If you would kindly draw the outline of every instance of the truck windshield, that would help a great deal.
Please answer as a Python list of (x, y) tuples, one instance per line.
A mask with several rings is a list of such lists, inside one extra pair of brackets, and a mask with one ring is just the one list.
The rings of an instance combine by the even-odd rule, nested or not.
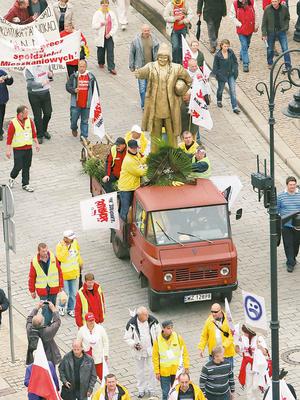
[(229, 236), (229, 225), (227, 207), (226, 205), (211, 206), (192, 208), (168, 210), (151, 212), (149, 216), (148, 240), (158, 245), (162, 245), (179, 243), (189, 243), (193, 242), (206, 241), (210, 243), (214, 240), (228, 238)]

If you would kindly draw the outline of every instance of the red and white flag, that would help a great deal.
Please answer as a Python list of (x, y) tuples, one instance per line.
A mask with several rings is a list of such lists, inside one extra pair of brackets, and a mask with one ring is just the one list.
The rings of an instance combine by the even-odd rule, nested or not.
[(192, 57), (192, 53), (190, 48), (184, 36), (182, 35), (181, 34), (182, 42), (182, 64), (185, 69), (188, 69), (188, 62)]
[(189, 111), (192, 116), (192, 120), (193, 124), (204, 127), (209, 130), (211, 130), (213, 126), (213, 121), (204, 97), (206, 91), (206, 87), (203, 80), (198, 80), (196, 76), (193, 81), (191, 94), (189, 106)]
[(104, 124), (102, 108), (100, 103), (100, 99), (97, 86), (95, 83), (94, 87), (92, 99), (90, 109), (90, 113), (89, 117), (92, 119), (93, 127), (94, 134), (98, 136), (102, 139), (105, 135), (105, 131)]
[(57, 390), (50, 370), (48, 361), (46, 357), (43, 345), (41, 339), (39, 339), (37, 349), (34, 357), (34, 361), (32, 367), (30, 379), (28, 387), (28, 393), (32, 393), (37, 395), (48, 400), (62, 400)]

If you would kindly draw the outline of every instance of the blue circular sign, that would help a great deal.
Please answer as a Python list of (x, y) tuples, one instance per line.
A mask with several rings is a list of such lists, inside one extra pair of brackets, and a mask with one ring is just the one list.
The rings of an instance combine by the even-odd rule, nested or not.
[(246, 313), (249, 319), (253, 320), (251, 321), (256, 321), (260, 319), (262, 315), (262, 307), (261, 305), (255, 297), (249, 295), (245, 297), (244, 305), (245, 307)]

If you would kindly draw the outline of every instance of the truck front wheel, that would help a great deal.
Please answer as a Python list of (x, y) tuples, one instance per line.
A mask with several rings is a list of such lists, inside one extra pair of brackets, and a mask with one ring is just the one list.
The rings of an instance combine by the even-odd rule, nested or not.
[(150, 287), (148, 287), (148, 304), (151, 311), (154, 312), (158, 311), (160, 308), (160, 297), (158, 294), (154, 293)]
[(129, 254), (128, 249), (122, 242), (118, 236), (117, 236), (115, 231), (113, 230), (112, 229), (111, 236), (111, 241), (114, 253), (115, 253), (116, 257), (120, 259), (124, 259), (128, 257)]

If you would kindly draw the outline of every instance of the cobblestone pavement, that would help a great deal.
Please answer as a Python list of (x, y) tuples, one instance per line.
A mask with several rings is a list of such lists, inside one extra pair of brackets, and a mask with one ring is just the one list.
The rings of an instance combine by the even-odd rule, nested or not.
[[(122, 338), (125, 324), (129, 317), (129, 310), (147, 302), (146, 289), (141, 289), (136, 273), (127, 262), (116, 259), (109, 243), (109, 233), (100, 231), (83, 232), (80, 224), (79, 201), (89, 197), (89, 179), (82, 174), (79, 160), (81, 147), (78, 140), (70, 135), (68, 115), (69, 96), (64, 90), (65, 76), (57, 76), (53, 84), (52, 95), (54, 112), (50, 127), (53, 138), (44, 144), (39, 154), (34, 154), (31, 183), (37, 190), (32, 194), (22, 192), (20, 182), (13, 190), (15, 198), (15, 217), (17, 236), (17, 255), (11, 255), (17, 365), (12, 365), (9, 360), (8, 318), (6, 313), (0, 333), (1, 342), (0, 369), (0, 395), (7, 400), (26, 398), (25, 390), (21, 390), (24, 373), (23, 363), (26, 354), (24, 319), (34, 304), (27, 291), (27, 278), (30, 259), (35, 253), (38, 242), (45, 241), (53, 250), (65, 229), (72, 228), (77, 234), (85, 263), (84, 270), (93, 272), (104, 287), (107, 306), (107, 316), (104, 324), (110, 339), (110, 368), (117, 373), (120, 382), (128, 387), (132, 395), (136, 395), (134, 367), (129, 351)], [(212, 110), (215, 125), (212, 132), (203, 134), (203, 141), (207, 146), (212, 163), (214, 175), (224, 175), (235, 174), (239, 176), (244, 186), (237, 205), (245, 210), (241, 221), (232, 221), (234, 239), (239, 253), (239, 287), (233, 297), (232, 308), (235, 319), (242, 321), (241, 288), (266, 296), (267, 307), (270, 312), (268, 224), (267, 214), (250, 186), (250, 174), (256, 167), (256, 153), (268, 159), (268, 146), (244, 115), (236, 116), (226, 107), (219, 111), (213, 103)], [(89, 68), (96, 73), (100, 86), (107, 132), (115, 137), (124, 133), (133, 123), (140, 122), (141, 116), (138, 99), (137, 84), (128, 70), (127, 57), (130, 41), (143, 21), (142, 17), (131, 9), (130, 22), (127, 32), (120, 32), (116, 40), (117, 76), (113, 77), (105, 71), (99, 71), (96, 67), (95, 53), (91, 40), (90, 19), (95, 7), (91, 0), (77, 0), (78, 9), (84, 7), (86, 18), (81, 22), (82, 29), (90, 42), (92, 53)], [(197, 347), (200, 331), (209, 312), (210, 303), (184, 304), (169, 301), (156, 315), (161, 320), (171, 317), (175, 322), (175, 329), (185, 337), (190, 354), (192, 378), (197, 382), (203, 361), (199, 361)], [(278, 260), (280, 312), (281, 327), (280, 334), (280, 352), (298, 346), (299, 304), (293, 300), (297, 298), (300, 277), (298, 268), (292, 275), (285, 272), (283, 253), (280, 247)], [(62, 351), (68, 351), (76, 332), (74, 321), (66, 315), (56, 338)], [(11, 101), (8, 107), (7, 117), (13, 117), (16, 106), (27, 101), (22, 75), (16, 75), (16, 83), (11, 89)], [(4, 152), (5, 146), (3, 141), (0, 145), (0, 182), (7, 181), (12, 162), (5, 159)], [(279, 190), (283, 187), (284, 181), (289, 172), (286, 166), (276, 157), (276, 170)], [(6, 274), (3, 244), (0, 254), (0, 287), (6, 287)], [(290, 381), (299, 389), (300, 365), (290, 368)], [(244, 399), (243, 393), (239, 387), (238, 398)], [(4, 5), (0, 4), (0, 13), (4, 12)], [(8, 391), (18, 391), (10, 396)], [(288, 369), (289, 365), (282, 363)]]

